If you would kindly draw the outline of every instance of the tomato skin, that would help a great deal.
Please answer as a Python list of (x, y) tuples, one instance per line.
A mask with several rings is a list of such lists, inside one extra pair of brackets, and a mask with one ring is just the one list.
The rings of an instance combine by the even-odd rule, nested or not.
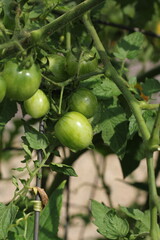
[(49, 65), (48, 69), (51, 71), (54, 76), (53, 79), (55, 82), (61, 82), (66, 80), (68, 76), (66, 70), (66, 60), (64, 56), (60, 55), (52, 55), (48, 57)]
[(4, 77), (0, 76), (0, 102), (2, 102), (6, 94), (6, 83), (3, 78)]
[(56, 136), (63, 145), (69, 148), (73, 151), (78, 151), (88, 147), (92, 142), (93, 134), (92, 127), (85, 116), (80, 113), (76, 112), (72, 111), (74, 112), (69, 112), (67, 113), (59, 119), (55, 126), (55, 134)]
[(34, 95), (30, 98), (25, 101), (24, 102), (24, 107), (26, 111), (31, 117), (36, 119), (41, 117), (45, 115), (49, 112), (50, 108), (50, 104), (48, 98), (44, 92), (40, 89), (38, 89)]
[(6, 96), (11, 99), (18, 101), (24, 101), (31, 97), (38, 89), (40, 85), (41, 81), (41, 73), (39, 68), (38, 65), (34, 64), (29, 68), (27, 68), (19, 69), (17, 62), (13, 61), (9, 61), (5, 64), (4, 69), (2, 75), (5, 80), (7, 85), (7, 89)]
[(82, 114), (87, 118), (91, 118), (95, 113), (97, 109), (98, 105), (97, 99), (95, 95), (89, 90), (85, 88), (79, 88), (81, 89), (77, 89), (71, 96), (69, 100), (69, 106), (72, 111), (76, 111), (81, 113)]
[(98, 61), (97, 59), (92, 52), (89, 53), (88, 52), (84, 53), (84, 54), (80, 60), (79, 67), (79, 75), (87, 74), (88, 73), (93, 72), (97, 69), (98, 65)]

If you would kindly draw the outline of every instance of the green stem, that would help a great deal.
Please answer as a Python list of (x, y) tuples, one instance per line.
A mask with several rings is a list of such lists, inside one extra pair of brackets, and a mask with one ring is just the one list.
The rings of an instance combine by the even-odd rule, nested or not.
[(160, 239), (160, 235), (159, 228), (157, 224), (157, 204), (155, 203), (155, 199), (157, 199), (156, 179), (155, 178), (153, 162), (153, 155), (152, 153), (148, 153), (147, 156), (147, 163), (148, 177), (149, 195), (150, 214), (150, 234), (152, 239), (154, 240), (158, 240)]
[(63, 97), (64, 90), (64, 86), (62, 86), (61, 89), (60, 95), (59, 108), (58, 114), (61, 114), (62, 105)]
[(71, 33), (68, 26), (66, 28), (66, 48), (69, 52), (71, 49)]
[(159, 106), (156, 119), (155, 118), (155, 122), (152, 130), (151, 136), (148, 142), (148, 148), (154, 151), (155, 150), (157, 150), (160, 144), (160, 104)]
[(141, 133), (143, 137), (144, 141), (146, 141), (149, 139), (150, 135), (149, 131), (142, 116), (141, 110), (138, 102), (128, 89), (125, 83), (126, 83), (124, 79), (120, 76), (119, 75), (116, 70), (111, 63), (109, 58), (103, 45), (91, 21), (90, 17), (88, 13), (85, 13), (83, 17), (83, 21), (89, 33), (92, 37), (94, 41), (94, 43), (100, 56), (105, 69), (106, 69), (105, 75), (110, 78), (111, 78), (121, 91), (132, 111), (136, 119)]
[[(102, 61), (106, 70), (106, 71), (105, 75), (113, 80), (114, 82), (120, 90), (125, 98), (132, 112), (135, 117), (140, 131), (143, 139), (146, 143), (150, 137), (150, 133), (143, 118), (142, 113), (140, 106), (138, 102), (128, 89), (124, 79), (120, 76), (119, 75), (116, 70), (112, 65), (103, 46), (95, 29), (91, 21), (90, 17), (88, 13), (86, 13), (83, 17), (83, 21), (86, 27), (86, 28), (93, 39), (95, 45), (98, 51)], [(155, 201), (158, 198), (156, 188), (156, 184), (154, 172), (153, 160), (148, 151), (148, 155), (146, 152), (147, 157), (147, 161), (148, 179), (149, 186), (150, 206), (151, 222), (150, 229), (150, 233), (152, 237), (152, 240), (156, 240), (160, 239), (160, 238), (157, 226), (157, 205)]]
[(41, 40), (48, 35), (55, 33), (53, 32), (62, 27), (63, 27), (71, 21), (72, 21), (79, 17), (83, 14), (90, 9), (99, 5), (105, 1), (103, 0), (87, 0), (83, 2), (76, 6), (72, 9), (56, 19), (50, 23), (37, 30), (32, 31), (31, 33), (31, 37), (34, 42), (37, 42)]

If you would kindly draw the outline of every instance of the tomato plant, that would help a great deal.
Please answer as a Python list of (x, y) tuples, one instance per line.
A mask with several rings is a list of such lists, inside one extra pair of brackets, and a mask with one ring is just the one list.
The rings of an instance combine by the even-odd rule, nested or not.
[(0, 76), (0, 101), (1, 103), (4, 97), (5, 97), (6, 91), (6, 83), (3, 78), (4, 77)]
[(7, 87), (7, 91), (6, 93), (7, 97), (17, 101), (23, 101), (29, 98), (36, 92), (40, 85), (41, 81), (41, 73), (39, 68), (38, 65), (34, 64), (29, 68), (21, 67), (23, 68), (20, 67), (16, 61), (12, 60), (5, 63), (4, 69), (2, 73), (2, 75), (4, 79), (6, 82)]
[(80, 59), (79, 66), (79, 75), (81, 75), (96, 71), (96, 70), (98, 66), (98, 61), (96, 57), (95, 53), (91, 52), (87, 52), (85, 51), (82, 55)]
[(38, 89), (34, 95), (30, 98), (25, 101), (24, 102), (24, 107), (27, 113), (34, 118), (36, 118), (36, 119), (41, 117), (48, 113), (50, 108), (50, 104), (48, 98), (44, 92), (42, 90)]
[(66, 66), (66, 60), (64, 56), (60, 55), (50, 55), (52, 56), (48, 56), (49, 65), (48, 67), (49, 71), (53, 74), (53, 78), (52, 79), (57, 82), (61, 82), (67, 79)]
[(77, 89), (71, 96), (69, 100), (69, 106), (72, 111), (76, 111), (81, 113), (88, 118), (92, 117), (95, 113), (97, 109), (98, 105), (97, 99), (95, 95), (89, 90), (85, 88), (79, 88), (81, 89)]
[(55, 126), (55, 134), (56, 136), (63, 145), (69, 147), (71, 150), (76, 151), (89, 147), (92, 143), (92, 141), (93, 133), (92, 128), (86, 117), (81, 114), (77, 112), (69, 112), (59, 119)]
[[(159, 102), (160, 82), (157, 81), (160, 73), (159, 59), (160, 53), (159, 43), (160, 23), (160, 1), (146, 0), (139, 1), (99, 0), (37, 0), (0, 0), (0, 6), (0, 180), (1, 198), (4, 203), (0, 204), (0, 240), (8, 239), (15, 240), (61, 239), (70, 240), (79, 239), (86, 240), (86, 235), (91, 239), (140, 240), (147, 238), (154, 240), (160, 240), (160, 227), (158, 219), (160, 212), (158, 185), (160, 173), (160, 109)], [(64, 207), (66, 218), (60, 218), (63, 190), (66, 185)], [(83, 224), (79, 236), (79, 229), (73, 233), (73, 221), (77, 219)], [(74, 162), (82, 184), (72, 191), (77, 175), (73, 167)], [(97, 234), (90, 229), (92, 219), (91, 212), (98, 230)], [(94, 200), (88, 205), (90, 199), (97, 195), (101, 202), (106, 199), (107, 206)], [(136, 169), (145, 174), (138, 183)], [(128, 194), (128, 189), (131, 184), (135, 187), (135, 194)], [(121, 174), (121, 181), (117, 185), (116, 176), (117, 169)], [(138, 169), (141, 160), (146, 162), (143, 169)], [(125, 182), (131, 180), (130, 184), (124, 184), (124, 189), (118, 187)], [(11, 190), (6, 187), (12, 182), (14, 186)], [(82, 200), (81, 187), (85, 187)], [(72, 211), (71, 207), (75, 207), (74, 216)], [(128, 207), (123, 207), (124, 201)], [(114, 168), (117, 161), (118, 167)], [(62, 231), (58, 231), (59, 225)]]

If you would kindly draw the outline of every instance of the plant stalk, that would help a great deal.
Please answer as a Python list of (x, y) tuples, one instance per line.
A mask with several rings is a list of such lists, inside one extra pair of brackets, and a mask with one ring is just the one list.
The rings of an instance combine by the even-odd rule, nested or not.
[[(143, 118), (142, 113), (140, 106), (138, 102), (128, 89), (124, 79), (120, 76), (119, 75), (116, 70), (112, 65), (100, 39), (91, 21), (89, 13), (85, 13), (83, 17), (83, 21), (85, 26), (92, 38), (94, 42), (96, 48), (99, 53), (100, 56), (103, 64), (106, 71), (105, 73), (106, 77), (111, 78), (120, 90), (125, 98), (132, 112), (135, 117), (144, 142), (148, 141), (150, 137), (150, 133)], [(157, 223), (157, 205), (155, 201), (158, 197), (156, 187), (156, 183), (154, 171), (153, 160), (152, 154), (151, 156), (149, 151), (146, 153), (147, 159), (148, 181), (149, 186), (150, 206), (150, 213), (151, 217), (150, 232), (152, 240), (158, 240), (160, 239), (160, 235)]]

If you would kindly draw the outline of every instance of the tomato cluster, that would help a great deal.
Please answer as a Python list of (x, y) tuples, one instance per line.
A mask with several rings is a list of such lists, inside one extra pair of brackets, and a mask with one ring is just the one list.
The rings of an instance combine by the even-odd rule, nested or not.
[(88, 147), (92, 144), (92, 140), (93, 134), (92, 127), (88, 119), (86, 118), (90, 118), (93, 117), (97, 109), (98, 105), (97, 99), (95, 95), (89, 90), (85, 88), (79, 88), (73, 93), (69, 99), (69, 103), (68, 104), (71, 111), (66, 113), (66, 114), (59, 119), (55, 126), (55, 134), (56, 136), (63, 145), (68, 147), (74, 151), (77, 151)]
[[(0, 102), (6, 97), (23, 104), (25, 112), (35, 119), (41, 118), (50, 112), (50, 101), (46, 94), (39, 88), (44, 85), (41, 80), (43, 74), (42, 74), (39, 66), (34, 63), (27, 67), (23, 62), (19, 62), (15, 59), (12, 59), (4, 64), (4, 68), (0, 76)], [(90, 123), (89, 118), (93, 117), (96, 111), (98, 104), (96, 96), (89, 90), (85, 88), (78, 88), (71, 94), (67, 103), (67, 106), (62, 115), (55, 124), (55, 135), (62, 145), (69, 147), (71, 150), (76, 151), (89, 147), (92, 143), (93, 133), (92, 127)], [(64, 84), (62, 83), (71, 77), (86, 74), (96, 70), (98, 63), (93, 52), (85, 52), (78, 57), (77, 57), (70, 51), (65, 55), (52, 54), (47, 56), (47, 72), (53, 81), (52, 90), (55, 83), (53, 82)]]
[(98, 66), (98, 61), (96, 57), (94, 52), (90, 51), (91, 52), (85, 51), (79, 55), (74, 55), (72, 51), (68, 51), (65, 56), (61, 54), (62, 55), (55, 54), (49, 55), (47, 58), (48, 66), (47, 64), (46, 74), (49, 74), (49, 77), (55, 82), (62, 82), (73, 76), (77, 75), (79, 76), (87, 74), (96, 70)]

